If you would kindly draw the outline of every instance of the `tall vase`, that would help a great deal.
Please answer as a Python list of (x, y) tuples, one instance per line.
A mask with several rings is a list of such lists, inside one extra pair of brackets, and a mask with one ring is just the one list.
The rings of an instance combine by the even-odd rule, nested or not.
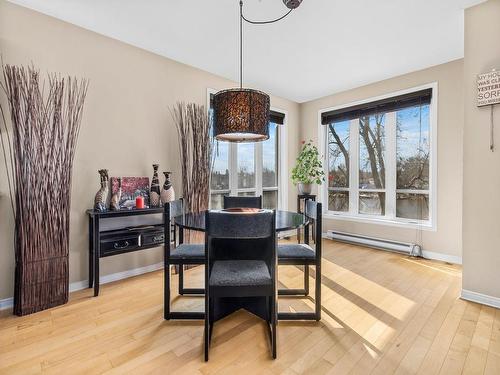
[(151, 184), (150, 193), (150, 206), (153, 207), (160, 207), (161, 203), (160, 198), (160, 189), (158, 176), (158, 172), (159, 164), (153, 164), (153, 170), (154, 170)]
[(170, 180), (170, 176), (172, 172), (163, 172), (164, 176), (165, 176), (165, 180), (161, 193), (160, 197), (161, 199), (161, 203), (164, 205), (169, 202), (175, 200), (175, 192)]

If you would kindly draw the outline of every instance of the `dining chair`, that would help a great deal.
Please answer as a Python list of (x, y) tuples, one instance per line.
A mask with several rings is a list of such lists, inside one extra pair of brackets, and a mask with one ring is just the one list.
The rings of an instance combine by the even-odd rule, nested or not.
[(179, 272), (179, 295), (190, 294), (205, 294), (205, 288), (184, 288), (183, 283), (184, 265), (201, 265), (205, 264), (205, 249), (204, 244), (187, 244), (183, 243), (183, 236), (181, 231), (178, 236), (176, 228), (171, 219), (184, 213), (184, 203), (182, 198), (168, 203), (164, 207), (164, 318), (168, 320), (173, 319), (204, 319), (204, 312), (171, 311), (171, 274), (170, 269), (171, 265), (178, 266)]
[(249, 196), (224, 196), (223, 201), (223, 209), (234, 208), (262, 208), (262, 196), (255, 196), (257, 197)]
[[(322, 207), (321, 203), (310, 200), (306, 200), (304, 214), (309, 221), (304, 228), (304, 244), (299, 243), (295, 244), (278, 244), (278, 265), (285, 265), (304, 266), (304, 289), (279, 289), (278, 295), (289, 295), (309, 296), (309, 265), (315, 265), (315, 312), (282, 312), (278, 313), (279, 319), (288, 320), (314, 320), (319, 321), (321, 318), (321, 266), (322, 255), (321, 240), (322, 216)], [(314, 249), (309, 245), (309, 228), (313, 221), (314, 223), (316, 241)]]
[(275, 212), (270, 210), (263, 210), (256, 213), (240, 213), (216, 211), (207, 211), (205, 218), (206, 229), (205, 236), (206, 259), (205, 274), (206, 291), (205, 296), (205, 320), (204, 339), (205, 361), (208, 361), (210, 344), (214, 323), (218, 320), (241, 308), (244, 308), (267, 321), (270, 335), (272, 357), (276, 358), (277, 293), (276, 281), (277, 259), (276, 249)]

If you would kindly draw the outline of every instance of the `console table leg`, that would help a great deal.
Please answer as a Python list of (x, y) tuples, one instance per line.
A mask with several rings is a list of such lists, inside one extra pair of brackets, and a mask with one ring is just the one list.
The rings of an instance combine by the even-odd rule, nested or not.
[(91, 216), (89, 216), (89, 229), (88, 227), (89, 233), (89, 267), (88, 274), (89, 288), (93, 288), (94, 276), (94, 251), (93, 247), (94, 243), (94, 225), (93, 220)]
[(94, 284), (94, 297), (98, 296), (99, 292), (99, 271), (100, 249), (100, 239), (99, 218), (97, 217), (95, 218), (94, 229)]

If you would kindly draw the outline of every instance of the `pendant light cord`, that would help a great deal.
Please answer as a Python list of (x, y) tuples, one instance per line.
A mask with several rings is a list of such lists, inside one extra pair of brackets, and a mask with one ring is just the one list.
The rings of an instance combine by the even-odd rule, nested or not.
[(293, 9), (290, 9), (289, 11), (282, 16), (273, 20), (265, 21), (253, 21), (246, 18), (242, 15), (242, 18), (247, 22), (251, 24), (261, 25), (264, 24), (269, 24), (274, 23), (283, 19), (291, 13)]
[[(243, 14), (241, 9), (240, 15), (241, 14), (242, 19), (251, 24), (261, 25), (264, 24), (269, 24), (277, 22), (283, 19), (290, 14), (293, 10), (294, 9), (290, 9), (289, 11), (280, 17), (272, 20), (262, 21), (255, 21), (247, 19)], [(240, 8), (242, 9), (243, 2), (241, 0), (240, 3)]]
[(291, 13), (294, 9), (291, 9), (286, 13), (280, 17), (272, 20), (264, 21), (255, 21), (247, 19), (243, 14), (243, 0), (240, 0), (239, 4), (240, 6), (240, 89), (242, 89), (243, 73), (243, 20), (251, 24), (258, 25), (269, 24), (277, 22), (283, 19)]
[(243, 73), (242, 75), (243, 67), (243, 38), (242, 34), (243, 30), (243, 18), (244, 20), (243, 13), (243, 2), (244, 1), (240, 0), (240, 91), (242, 88), (242, 83)]

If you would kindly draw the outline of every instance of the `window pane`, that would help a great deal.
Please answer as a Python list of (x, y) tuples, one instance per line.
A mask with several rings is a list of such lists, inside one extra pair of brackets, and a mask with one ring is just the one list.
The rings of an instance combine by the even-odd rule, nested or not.
[(419, 194), (397, 193), (396, 202), (396, 216), (402, 218), (422, 220), (429, 220), (429, 198), (427, 194)]
[(228, 193), (211, 193), (211, 200), (210, 205), (211, 209), (222, 209), (223, 207), (223, 196), (227, 196), (230, 194)]
[(328, 210), (332, 211), (336, 211), (347, 212), (349, 209), (349, 192), (347, 191), (329, 191), (328, 208)]
[(268, 209), (277, 209), (278, 207), (278, 191), (263, 191), (263, 208)]
[(385, 188), (385, 163), (384, 159), (385, 147), (385, 114), (379, 114), (375, 115), (367, 116), (359, 118), (359, 189), (381, 189)]
[(255, 191), (251, 192), (239, 192), (238, 191), (237, 196), (255, 196)]
[(430, 132), (429, 105), (424, 105), (404, 109), (397, 112), (397, 189), (404, 189), (425, 190), (429, 189), (429, 180)]
[(359, 214), (376, 215), (385, 215), (385, 193), (369, 192), (360, 191), (359, 196)]
[(278, 153), (278, 125), (274, 123), (269, 123), (269, 139), (263, 142), (262, 143), (263, 158), (262, 173), (262, 187), (278, 187), (278, 161), (277, 157)]
[(255, 143), (246, 143), (242, 144), (237, 144), (237, 155), (238, 165), (237, 169), (238, 177), (238, 188), (251, 188), (255, 187)]
[(229, 189), (229, 142), (220, 142), (216, 141), (214, 144), (213, 168), (211, 176), (211, 190), (225, 190)]
[(341, 122), (328, 124), (328, 187), (349, 187), (349, 137), (350, 121), (345, 121)]

